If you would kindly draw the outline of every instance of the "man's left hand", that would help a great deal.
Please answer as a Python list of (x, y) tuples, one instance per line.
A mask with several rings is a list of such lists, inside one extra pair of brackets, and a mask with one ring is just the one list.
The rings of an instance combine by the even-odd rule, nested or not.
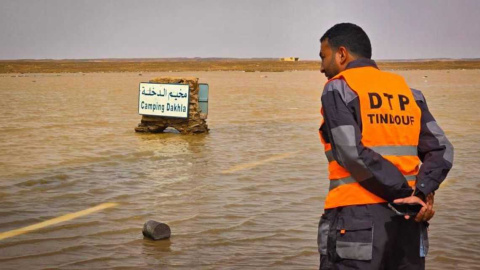
[(434, 194), (428, 194), (426, 198), (426, 207), (422, 207), (422, 208), (416, 216), (415, 219), (416, 222), (422, 222), (429, 221), (434, 215), (435, 214), (435, 210), (433, 210), (434, 198)]
[[(435, 211), (433, 210), (434, 196), (433, 194), (429, 194), (426, 198), (426, 203), (422, 201), (419, 197), (415, 196), (412, 196), (404, 198), (394, 200), (394, 203), (399, 204), (418, 204), (422, 205), (422, 207), (415, 217), (415, 221), (418, 222), (422, 222), (430, 220), (434, 215)], [(409, 215), (405, 215), (405, 219), (409, 219), (410, 217)]]

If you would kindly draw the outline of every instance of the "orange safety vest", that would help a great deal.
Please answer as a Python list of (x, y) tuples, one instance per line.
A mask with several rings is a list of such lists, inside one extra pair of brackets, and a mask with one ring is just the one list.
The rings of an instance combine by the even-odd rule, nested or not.
[[(360, 67), (345, 70), (330, 80), (343, 79), (352, 90), (357, 94), (359, 99), (362, 124), (362, 142), (364, 146), (369, 148), (380, 154), (387, 160), (394, 164), (406, 178), (410, 186), (414, 186), (420, 163), (417, 153), (417, 147), (419, 138), (421, 119), (421, 110), (417, 105), (410, 89), (402, 77), (398, 75), (381, 71), (373, 67)], [(331, 152), (331, 145), (325, 142), (320, 135), (329, 163), (328, 167), (330, 183), (330, 188), (325, 203), (325, 209), (351, 205), (372, 204), (385, 202), (385, 200), (368, 191), (352, 178), (349, 172), (335, 161)]]

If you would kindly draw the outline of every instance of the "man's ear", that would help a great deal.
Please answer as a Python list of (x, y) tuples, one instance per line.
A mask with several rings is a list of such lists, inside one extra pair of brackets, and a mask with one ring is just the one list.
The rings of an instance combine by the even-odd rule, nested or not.
[(346, 62), (348, 58), (349, 52), (348, 54), (348, 50), (343, 46), (340, 46), (337, 50), (337, 56), (340, 58), (338, 59), (341, 65), (344, 65)]

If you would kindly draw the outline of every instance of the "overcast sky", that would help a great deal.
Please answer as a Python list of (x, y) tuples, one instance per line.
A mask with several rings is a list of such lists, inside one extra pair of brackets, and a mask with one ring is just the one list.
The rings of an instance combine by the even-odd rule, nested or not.
[(374, 59), (462, 58), (480, 58), (480, 0), (404, 0), (400, 1), (374, 0), (365, 1), (355, 0), (172, 0), (18, 0), (0, 0), (0, 59), (35, 59), (122, 58), (197, 57), (233, 57), (237, 58), (297, 56), (303, 59), (318, 59), (319, 39), (328, 28), (339, 22), (352, 22), (358, 24), (367, 32), (372, 42)]

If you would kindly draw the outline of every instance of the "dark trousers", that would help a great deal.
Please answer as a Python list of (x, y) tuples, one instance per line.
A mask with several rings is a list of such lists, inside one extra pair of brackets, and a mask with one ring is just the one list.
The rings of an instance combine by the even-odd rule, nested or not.
[(413, 217), (406, 221), (403, 216), (397, 215), (384, 203), (380, 204), (349, 206), (326, 210), (320, 220), (319, 226), (318, 241), (320, 256), (320, 270), (333, 269), (337, 270), (350, 269), (387, 270), (399, 269), (420, 270), (425, 269), (425, 256), (428, 251), (427, 223), (416, 223)]

